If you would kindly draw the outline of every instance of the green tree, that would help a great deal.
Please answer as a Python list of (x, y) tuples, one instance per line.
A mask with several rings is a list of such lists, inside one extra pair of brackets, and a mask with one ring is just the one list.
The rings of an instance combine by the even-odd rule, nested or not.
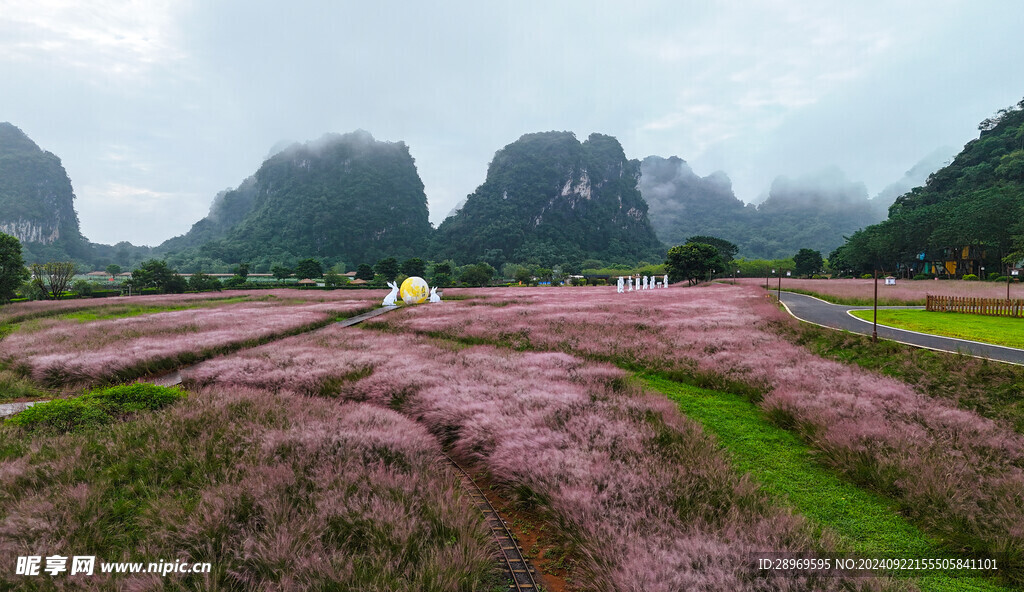
[(75, 273), (76, 267), (74, 262), (70, 261), (56, 262), (58, 261), (52, 261), (40, 266), (37, 264), (33, 266), (33, 273), (37, 276), (37, 280), (41, 285), (43, 277), (45, 277), (50, 297), (57, 301), (68, 288)]
[(485, 262), (481, 262), (473, 265), (469, 265), (463, 268), (460, 275), (460, 281), (470, 286), (474, 286), (478, 287), (485, 286), (490, 282), (494, 275), (495, 269), (490, 265)]
[(26, 280), (30, 277), (30, 272), (25, 268), (21, 245), (17, 238), (6, 234), (0, 234), (0, 300), (7, 303), (12, 298), (16, 289)]
[(374, 268), (375, 272), (383, 277), (386, 281), (393, 281), (399, 273), (399, 265), (397, 261), (394, 257), (389, 257), (377, 261)]
[(221, 291), (222, 285), (219, 280), (200, 271), (193, 274), (188, 281), (188, 289), (199, 292), (208, 291)]
[(692, 285), (707, 277), (714, 271), (721, 271), (725, 269), (725, 263), (721, 258), (718, 249), (711, 245), (703, 243), (688, 243), (683, 245), (678, 245), (669, 249), (665, 263), (670, 282), (674, 283), (684, 281)]
[(151, 259), (141, 262), (139, 267), (132, 271), (132, 277), (128, 282), (131, 287), (137, 290), (141, 290), (147, 288), (156, 288), (162, 291), (167, 291), (166, 288), (173, 282), (172, 278), (178, 274), (168, 266), (165, 260)]
[(163, 292), (173, 294), (180, 294), (185, 292), (188, 288), (189, 284), (185, 277), (176, 273), (172, 273), (170, 277), (159, 287)]
[(347, 278), (339, 273), (339, 269), (333, 268), (324, 273), (323, 277), (325, 287), (336, 287), (347, 283)]
[(295, 269), (295, 276), (301, 279), (311, 279), (323, 277), (323, 269), (321, 264), (318, 260), (311, 258), (307, 258), (298, 262)]
[(711, 236), (704, 236), (692, 236), (687, 239), (685, 243), (698, 243), (709, 244), (717, 249), (722, 260), (726, 264), (734, 260), (739, 250), (737, 245), (727, 240)]
[(401, 266), (401, 272), (407, 276), (412, 277), (414, 276), (423, 278), (426, 274), (426, 263), (423, 259), (417, 258), (411, 258), (403, 262)]
[(246, 280), (249, 273), (250, 265), (247, 263), (239, 263), (232, 271), (234, 275), (241, 278), (243, 282)]
[(281, 265), (276, 265), (271, 268), (271, 272), (274, 277), (280, 282), (281, 282), (287, 279), (291, 276), (293, 272), (291, 269)]
[(453, 283), (452, 274), (452, 264), (447, 261), (443, 261), (434, 264), (431, 269), (430, 276), (430, 285), (441, 288), (448, 287)]
[(374, 279), (374, 272), (373, 267), (368, 264), (363, 263), (358, 266), (355, 278), (360, 280), (371, 281)]
[(795, 265), (795, 271), (797, 275), (808, 276), (818, 273), (822, 270), (824, 264), (821, 253), (818, 251), (806, 248), (802, 248), (793, 258)]
[(112, 276), (116, 276), (122, 272), (121, 266), (116, 264), (111, 264), (106, 266), (105, 270), (108, 274)]

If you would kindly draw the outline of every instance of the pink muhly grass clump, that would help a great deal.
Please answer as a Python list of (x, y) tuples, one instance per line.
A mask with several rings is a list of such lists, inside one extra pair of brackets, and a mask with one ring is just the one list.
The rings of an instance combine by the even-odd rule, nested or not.
[[(914, 280), (898, 279), (896, 285), (884, 285), (884, 275), (879, 275), (878, 295), (880, 302), (887, 302), (913, 304), (923, 304), (928, 295), (1006, 299), (1006, 284), (997, 282), (950, 280)], [(798, 290), (850, 301), (872, 302), (874, 296), (875, 279), (803, 279), (783, 278), (782, 290)], [(765, 282), (763, 278), (744, 278), (737, 281), (742, 285), (765, 287)], [(1017, 299), (1024, 298), (1024, 290), (1015, 284), (1011, 289), (1011, 298)], [(778, 289), (778, 277), (769, 280), (770, 290)]]
[[(311, 378), (281, 389), (308, 393), (329, 377), (347, 373), (351, 367), (370, 366), (373, 372), (338, 389), (343, 396), (397, 409), (427, 426), (461, 463), (489, 474), (510, 496), (550, 517), (564, 537), (571, 541), (585, 563), (586, 585), (607, 589), (674, 590), (713, 584), (718, 589), (755, 590), (752, 556), (766, 550), (814, 550), (828, 545), (814, 538), (801, 520), (772, 506), (756, 487), (735, 472), (712, 439), (665, 400), (648, 396), (630, 385), (622, 370), (559, 352), (513, 352), (482, 346), (453, 351), (412, 335), (333, 327), (245, 351), (196, 369), (187, 379), (202, 384), (246, 384), (277, 388), (282, 373), (293, 369), (292, 358), (301, 358), (301, 371)], [(771, 589), (842, 589), (844, 578), (817, 579), (772, 577)], [(246, 368), (244, 376), (232, 373), (231, 364)], [(885, 585), (881, 579), (868, 588)]]
[[(739, 388), (759, 398), (770, 419), (798, 431), (823, 454), (821, 458), (854, 480), (885, 491), (932, 530), (980, 554), (1008, 552), (1020, 559), (1024, 554), (1024, 449), (1024, 437), (1008, 428), (946, 402), (925, 397), (906, 384), (855, 367), (823, 359), (785, 340), (773, 328), (773, 324), (793, 321), (767, 300), (763, 291), (750, 286), (716, 285), (619, 294), (613, 289), (514, 289), (488, 295), (492, 305), (473, 305), (471, 299), (409, 310), (401, 316), (378, 320), (398, 330), (572, 352), (625, 365), (678, 374), (710, 388)], [(502, 301), (516, 301), (496, 307)]]
[[(212, 563), (213, 573), (196, 576), (168, 576), (156, 583), (151, 576), (118, 576), (116, 588), (142, 589), (154, 584), (203, 589), (291, 589), (324, 587), (451, 590), (480, 589), (494, 567), (490, 533), (465, 497), (451, 468), (441, 461), (437, 441), (421, 426), (391, 410), (359, 404), (272, 394), (261, 390), (217, 388), (193, 393), (189, 400), (161, 412), (104, 431), (33, 438), (23, 454), (0, 461), (0, 562), (13, 566), (17, 555), (95, 553), (100, 561), (180, 561)], [(105, 590), (115, 585), (108, 577), (75, 579), (76, 589)], [(26, 582), (11, 569), (0, 572), (0, 587), (19, 587)], [(11, 451), (22, 436), (8, 429), (0, 429), (0, 445)]]
[(196, 359), (222, 348), (243, 344), (327, 322), (337, 311), (329, 304), (297, 306), (274, 306), (258, 303), (241, 303), (217, 308), (193, 309), (83, 323), (65, 321), (34, 332), (17, 332), (0, 341), (0, 358), (27, 370), (35, 380), (52, 385), (100, 381), (113, 377), (143, 373)]

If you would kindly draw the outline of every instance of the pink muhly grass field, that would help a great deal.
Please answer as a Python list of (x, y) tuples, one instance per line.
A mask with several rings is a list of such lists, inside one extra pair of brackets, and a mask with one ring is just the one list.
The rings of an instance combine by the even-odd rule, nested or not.
[[(316, 333), (297, 336), (210, 361), (184, 374), (186, 385), (206, 385), (207, 389), (246, 387), (319, 394), (334, 377), (353, 377), (325, 393), (397, 409), (426, 425), (463, 465), (486, 473), (512, 497), (546, 516), (584, 562), (584, 589), (662, 591), (686, 589), (757, 590), (840, 590), (852, 583), (844, 578), (770, 576), (757, 582), (752, 557), (762, 551), (811, 551), (829, 548), (829, 543), (815, 538), (802, 520), (770, 504), (754, 484), (736, 473), (713, 440), (663, 398), (648, 396), (629, 383), (627, 374), (617, 368), (557, 352), (518, 353), (483, 345), (455, 350), (413, 335), (330, 327)], [(391, 315), (427, 316), (445, 307), (425, 305)], [(885, 588), (885, 579), (864, 582), (868, 589)]]
[(11, 304), (0, 306), (0, 323), (19, 322), (26, 319), (78, 311), (100, 309), (123, 305), (158, 306), (192, 305), (200, 303), (216, 306), (218, 301), (242, 298), (249, 301), (272, 302), (276, 300), (292, 304), (301, 303), (359, 301), (370, 307), (381, 302), (388, 290), (301, 290), (280, 288), (261, 290), (227, 290), (220, 292), (109, 297), (54, 301), (44, 300)]
[[(179, 589), (226, 590), (370, 589), (459, 591), (483, 588), (493, 571), (492, 539), (450, 466), (443, 461), (436, 439), (422, 426), (393, 411), (364, 404), (278, 395), (259, 390), (219, 388), (191, 393), (188, 399), (159, 413), (148, 414), (104, 430), (58, 436), (26, 436), (10, 426), (0, 426), (0, 448), (8, 452), (0, 463), (0, 562), (0, 589), (20, 589), (31, 581), (14, 573), (18, 555), (97, 555), (97, 574), (90, 577), (61, 575), (51, 580), (59, 589), (106, 590)], [(111, 576), (98, 574), (99, 561), (158, 562), (211, 562), (212, 574), (155, 576)]]
[(222, 348), (235, 346), (326, 323), (337, 315), (368, 308), (366, 301), (350, 300), (291, 306), (276, 306), (272, 303), (240, 303), (214, 308), (192, 309), (81, 323), (73, 320), (47, 320), (39, 330), (15, 332), (0, 341), (0, 358), (31, 374), (34, 380), (54, 386), (79, 383), (94, 383), (117, 377), (128, 378), (201, 358)]
[[(878, 295), (880, 304), (905, 304), (924, 305), (927, 295), (1005, 299), (1007, 292), (1005, 283), (955, 280), (912, 280), (898, 279), (895, 286), (885, 286), (884, 277), (880, 276), (878, 283)], [(874, 296), (874, 279), (800, 279), (782, 278), (782, 290), (796, 290), (812, 293), (850, 303), (872, 303)], [(1024, 286), (1018, 283), (1010, 286), (1010, 297), (1014, 299), (1024, 299)], [(743, 278), (738, 280), (738, 284), (765, 287), (765, 278)], [(778, 277), (769, 280), (770, 290), (778, 289)]]
[(821, 453), (819, 457), (856, 482), (877, 488), (898, 500), (905, 511), (931, 530), (980, 554), (1008, 553), (1019, 560), (1024, 554), (1024, 437), (1003, 425), (919, 393), (906, 384), (842, 363), (825, 360), (787, 341), (772, 328), (772, 324), (795, 322), (767, 300), (765, 292), (750, 286), (715, 285), (617, 294), (614, 289), (518, 289), (490, 292), (487, 299), (458, 301), (412, 309), (401, 316), (387, 316), (369, 322), (395, 330), (513, 344), (543, 350), (566, 351), (634, 367), (679, 374), (713, 389), (738, 384), (764, 395), (760, 405), (777, 424), (796, 430)]
[(62, 313), (106, 308), (123, 305), (170, 306), (180, 304), (192, 304), (206, 302), (213, 304), (220, 300), (252, 296), (252, 292), (240, 291), (226, 291), (218, 293), (209, 292), (203, 293), (112, 297), (66, 300), (45, 300), (17, 303), (0, 306), (0, 323), (19, 322), (26, 319)]

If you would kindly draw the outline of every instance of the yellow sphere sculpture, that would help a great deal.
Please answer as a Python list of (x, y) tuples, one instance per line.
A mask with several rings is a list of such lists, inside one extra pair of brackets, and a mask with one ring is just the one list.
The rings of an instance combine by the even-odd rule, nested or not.
[(404, 280), (400, 288), (400, 296), (406, 305), (417, 304), (425, 302), (429, 297), (429, 286), (425, 280), (415, 275)]

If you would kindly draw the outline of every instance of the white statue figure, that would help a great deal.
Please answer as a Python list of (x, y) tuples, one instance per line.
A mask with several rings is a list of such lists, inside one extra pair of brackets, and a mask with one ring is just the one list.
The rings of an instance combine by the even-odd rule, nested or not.
[(391, 289), (390, 293), (385, 297), (383, 301), (382, 306), (392, 306), (396, 305), (396, 300), (398, 296), (399, 292), (398, 285), (394, 282), (387, 282), (387, 284)]
[(642, 289), (646, 290), (650, 289), (650, 279), (648, 276), (644, 276), (643, 279), (643, 284), (644, 288)]
[(667, 288), (669, 284), (669, 281), (667, 273), (664, 277), (663, 282), (663, 287)]
[(433, 286), (430, 290), (429, 302), (433, 303), (437, 302), (441, 302), (441, 297), (437, 293), (437, 288)]
[(617, 292), (619, 293), (623, 293), (624, 291), (624, 278), (621, 276), (618, 277), (617, 286)]
[(628, 291), (631, 292), (633, 291), (633, 278), (630, 276), (627, 280), (628, 287)]

